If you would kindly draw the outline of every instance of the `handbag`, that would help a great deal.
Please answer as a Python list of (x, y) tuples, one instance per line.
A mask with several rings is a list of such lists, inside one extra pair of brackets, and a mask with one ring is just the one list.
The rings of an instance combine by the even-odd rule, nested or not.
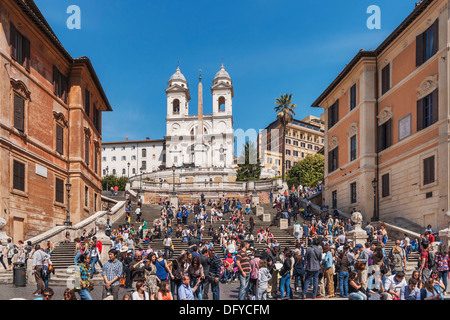
[(126, 282), (126, 275), (123, 273), (120, 277), (119, 282), (119, 286), (125, 286)]

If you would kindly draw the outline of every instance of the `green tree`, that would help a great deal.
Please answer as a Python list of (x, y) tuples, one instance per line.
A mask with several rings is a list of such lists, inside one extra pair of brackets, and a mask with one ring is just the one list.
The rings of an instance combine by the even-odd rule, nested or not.
[(325, 159), (323, 155), (318, 153), (314, 155), (307, 155), (303, 160), (299, 162), (290, 169), (287, 175), (287, 181), (289, 188), (292, 188), (292, 185), (298, 186), (300, 183), (300, 176), (301, 178), (301, 184), (307, 186), (316, 186), (319, 181), (323, 181), (324, 173), (324, 169)]
[(244, 149), (242, 153), (238, 158), (238, 169), (236, 173), (237, 177), (237, 181), (247, 181), (255, 179), (259, 179), (261, 173), (261, 169), (259, 155), (253, 141), (248, 141), (243, 145)]
[(108, 175), (102, 179), (102, 188), (103, 190), (107, 190), (111, 188), (112, 187), (118, 186), (118, 190), (121, 191), (125, 191), (126, 184), (127, 182), (127, 177), (123, 176), (124, 177), (117, 177), (113, 175)]
[(285, 94), (280, 96), (281, 97), (276, 99), (276, 105), (274, 109), (277, 113), (277, 118), (280, 122), (282, 126), (282, 137), (283, 141), (282, 146), (282, 176), (283, 182), (286, 181), (286, 177), (285, 173), (286, 169), (285, 152), (286, 152), (285, 147), (286, 126), (292, 121), (295, 115), (295, 111), (296, 105), (292, 103), (292, 94)]

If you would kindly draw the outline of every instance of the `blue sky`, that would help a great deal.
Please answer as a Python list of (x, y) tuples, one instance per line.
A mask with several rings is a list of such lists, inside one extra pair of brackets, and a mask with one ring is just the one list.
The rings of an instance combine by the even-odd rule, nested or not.
[[(175, 71), (179, 59), (181, 70), (189, 84), (191, 93), (190, 114), (197, 113), (197, 90), (199, 69), (203, 69), (204, 101), (204, 113), (211, 113), (212, 103), (210, 88), (214, 76), (223, 62), (233, 81), (234, 89), (233, 112), (235, 129), (262, 129), (275, 119), (275, 99), (285, 93), (293, 93), (293, 103), (297, 103), (296, 118), (301, 119), (310, 114), (320, 116), (323, 110), (309, 107), (360, 49), (373, 50), (413, 11), (416, 0), (389, 1), (385, 0), (231, 0), (225, 1), (199, 0), (34, 0), (66, 49), (73, 57), (88, 56), (92, 62), (114, 111), (103, 113), (103, 141), (121, 141), (127, 136), (131, 139), (161, 139), (165, 134), (166, 98), (165, 91), (169, 78)], [(381, 30), (368, 30), (366, 23), (370, 15), (365, 12), (370, 5), (378, 5), (381, 10)], [(81, 30), (69, 30), (65, 23), (70, 15), (66, 11), (71, 4), (81, 8)]]

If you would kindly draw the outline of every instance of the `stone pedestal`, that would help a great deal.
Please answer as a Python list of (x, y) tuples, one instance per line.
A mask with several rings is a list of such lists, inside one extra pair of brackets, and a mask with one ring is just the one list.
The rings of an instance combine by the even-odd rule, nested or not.
[(367, 235), (366, 231), (361, 228), (361, 224), (363, 219), (361, 214), (360, 212), (356, 212), (352, 214), (351, 220), (355, 223), (354, 228), (350, 231), (349, 231), (347, 235), (347, 239), (349, 239), (353, 240), (353, 245), (356, 246), (359, 244), (364, 245), (367, 241)]
[(263, 213), (263, 222), (271, 222), (271, 215), (268, 213)]
[(259, 205), (259, 196), (256, 194), (252, 194), (251, 197), (251, 203), (254, 207), (255, 206)]
[(8, 244), (7, 243), (7, 240), (10, 238), (3, 229), (6, 225), (7, 224), (5, 219), (1, 218), (0, 219), (0, 242), (4, 245)]
[(106, 218), (102, 217), (101, 217), (97, 219), (96, 218), (95, 223), (98, 228), (96, 235), (97, 240), (101, 242), (102, 244), (102, 249), (101, 256), (100, 258), (102, 262), (108, 260), (109, 258), (108, 252), (109, 252), (112, 246), (111, 240), (105, 233)]
[(278, 225), (281, 230), (288, 229), (289, 225), (288, 224), (288, 219), (282, 218), (281, 217), (278, 221)]
[(450, 227), (447, 228), (439, 231), (439, 237), (442, 242), (446, 247), (446, 248), (450, 248)]
[(175, 213), (178, 209), (178, 195), (170, 195), (170, 203), (173, 204), (171, 205), (175, 207)]
[(264, 214), (264, 208), (259, 206), (257, 206), (256, 209), (256, 216), (259, 216)]

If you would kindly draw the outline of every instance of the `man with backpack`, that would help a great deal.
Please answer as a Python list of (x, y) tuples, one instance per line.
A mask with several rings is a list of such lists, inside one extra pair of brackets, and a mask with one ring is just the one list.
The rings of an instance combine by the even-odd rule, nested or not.
[(422, 249), (419, 262), (418, 263), (419, 273), (423, 283), (430, 278), (431, 270), (434, 266), (434, 255), (430, 252), (429, 243), (428, 241), (423, 241), (422, 244)]

